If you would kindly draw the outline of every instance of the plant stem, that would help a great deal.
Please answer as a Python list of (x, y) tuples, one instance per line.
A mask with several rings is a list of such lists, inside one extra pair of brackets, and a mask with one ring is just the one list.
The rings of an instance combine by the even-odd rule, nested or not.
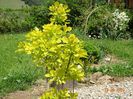
[(85, 25), (84, 32), (86, 36), (87, 30), (88, 21), (90, 17), (99, 7), (97, 7), (91, 11), (87, 17), (85, 23)]
[(74, 83), (74, 79), (73, 82), (73, 96), (74, 94), (74, 87), (75, 89)]
[(70, 63), (71, 63), (72, 53), (71, 53), (69, 58), (68, 63), (66, 68), (65, 75), (67, 74)]

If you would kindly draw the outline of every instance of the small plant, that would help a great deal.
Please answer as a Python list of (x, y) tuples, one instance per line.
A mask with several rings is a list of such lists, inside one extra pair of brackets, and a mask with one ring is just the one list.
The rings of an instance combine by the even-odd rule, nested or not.
[[(67, 26), (68, 22), (67, 17), (69, 10), (67, 5), (60, 4), (59, 2), (55, 2), (54, 5), (50, 6), (49, 9), (51, 11), (50, 14), (52, 15), (50, 19), (51, 23), (44, 25), (42, 30), (40, 30), (37, 28), (36, 28), (32, 31), (26, 35), (26, 40), (22, 42), (19, 43), (19, 50), (17, 51), (21, 51), (26, 52), (26, 53), (31, 55), (34, 61), (37, 65), (38, 66), (44, 66), (47, 72), (46, 71), (45, 78), (46, 76), (49, 80), (49, 82), (55, 82), (57, 86), (58, 85), (62, 85), (66, 83), (66, 81), (70, 80), (70, 81), (74, 80), (79, 81), (77, 80), (82, 80), (84, 77), (84, 73), (83, 69), (81, 69), (83, 65), (83, 63), (81, 60), (81, 58), (85, 58), (87, 56), (87, 52), (83, 49), (83, 45), (81, 41), (73, 34), (69, 34), (67, 33), (71, 31), (71, 27), (69, 27)], [(47, 93), (47, 92), (40, 98), (43, 99), (56, 99), (54, 98), (56, 95), (57, 99), (66, 99), (66, 98), (69, 94), (69, 97), (73, 98), (75, 96), (74, 89), (73, 90), (73, 94), (66, 92), (68, 90), (60, 89), (60, 90), (55, 88), (54, 89)], [(48, 96), (49, 93), (52, 96)], [(66, 94), (63, 96), (61, 95)], [(80, 66), (81, 68), (78, 67)]]

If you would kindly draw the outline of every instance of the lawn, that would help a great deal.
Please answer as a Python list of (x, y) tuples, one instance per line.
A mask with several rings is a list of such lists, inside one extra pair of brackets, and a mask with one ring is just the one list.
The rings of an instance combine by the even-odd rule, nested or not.
[(24, 38), (24, 34), (11, 34), (7, 35), (0, 35), (0, 95), (4, 95), (6, 93), (11, 92), (17, 90), (23, 90), (30, 86), (30, 85), (34, 83), (34, 81), (40, 77), (43, 77), (43, 70), (40, 68), (38, 68), (32, 64), (32, 59), (28, 56), (24, 54), (17, 53), (15, 52), (17, 49), (17, 43), (23, 39)]

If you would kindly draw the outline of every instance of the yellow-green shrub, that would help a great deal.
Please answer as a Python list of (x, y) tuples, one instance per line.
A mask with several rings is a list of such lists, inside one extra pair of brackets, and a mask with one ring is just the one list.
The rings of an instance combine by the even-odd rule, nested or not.
[[(50, 83), (51, 82), (55, 81), (57, 85), (64, 84), (65, 84), (67, 80), (79, 80), (83, 79), (84, 75), (84, 73), (82, 69), (78, 67), (82, 67), (83, 65), (82, 61), (81, 60), (82, 57), (86, 57), (87, 53), (86, 52), (83, 48), (83, 44), (82, 43), (75, 35), (71, 33), (72, 34), (67, 33), (71, 31), (71, 27), (68, 27), (67, 24), (67, 15), (69, 11), (70, 11), (66, 5), (61, 4), (57, 2), (55, 2), (54, 5), (49, 8), (51, 12), (50, 14), (52, 15), (51, 19), (51, 23), (44, 25), (42, 30), (40, 30), (37, 28), (36, 28), (32, 31), (26, 35), (26, 40), (22, 42), (19, 43), (19, 51), (23, 51), (32, 56), (35, 63), (39, 66), (44, 66), (47, 70), (47, 74), (46, 72), (45, 77), (49, 78)], [(56, 9), (56, 10), (53, 9), (57, 8)], [(51, 96), (54, 97), (54, 96), (55, 95)], [(52, 99), (54, 98), (49, 98)]]

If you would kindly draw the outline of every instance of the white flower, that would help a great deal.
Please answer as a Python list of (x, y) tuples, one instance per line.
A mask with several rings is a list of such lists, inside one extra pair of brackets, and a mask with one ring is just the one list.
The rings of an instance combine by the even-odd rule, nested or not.
[(122, 30), (126, 28), (127, 24), (128, 23), (130, 19), (129, 18), (126, 14), (125, 12), (120, 12), (119, 9), (117, 9), (113, 12), (115, 13), (111, 13), (113, 14), (113, 19), (112, 20), (114, 23), (115, 24), (114, 29), (116, 30), (120, 29), (118, 30)]

